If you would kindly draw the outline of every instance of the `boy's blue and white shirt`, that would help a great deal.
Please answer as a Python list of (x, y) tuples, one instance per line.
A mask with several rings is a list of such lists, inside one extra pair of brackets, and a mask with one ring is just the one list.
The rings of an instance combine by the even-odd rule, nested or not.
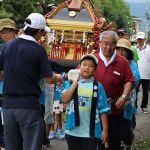
[(62, 92), (64, 89), (64, 83), (62, 83), (62, 84), (58, 86), (57, 84), (55, 87), (54, 100), (55, 101), (59, 101), (60, 103), (61, 99)]
[[(75, 120), (74, 105), (74, 101), (75, 100), (71, 99), (67, 107), (66, 112), (66, 130), (65, 132), (66, 134), (78, 137), (91, 137), (89, 136), (90, 126), (90, 121), (91, 105), (93, 90), (93, 84), (94, 78), (91, 78), (86, 80), (80, 79), (78, 82), (78, 100), (80, 124), (80, 126), (75, 126)], [(100, 114), (106, 112), (108, 112), (107, 100), (105, 92), (102, 85), (99, 82), (98, 85), (98, 96), (96, 109), (95, 130), (95, 137), (100, 138), (101, 138), (101, 133), (102, 131), (100, 119)], [(68, 90), (71, 85), (72, 84), (68, 81), (65, 86), (64, 92), (66, 90)]]

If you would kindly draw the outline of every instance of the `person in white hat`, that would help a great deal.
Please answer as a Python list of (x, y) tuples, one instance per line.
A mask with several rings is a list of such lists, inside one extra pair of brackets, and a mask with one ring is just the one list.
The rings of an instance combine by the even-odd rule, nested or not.
[(140, 83), (141, 82), (143, 94), (142, 99), (141, 108), (143, 112), (143, 113), (147, 114), (148, 112), (147, 107), (149, 94), (148, 92), (150, 81), (150, 68), (149, 70), (150, 62), (150, 46), (146, 44), (145, 39), (145, 33), (143, 32), (138, 32), (136, 36), (137, 42), (137, 47), (136, 45), (138, 56), (139, 56), (139, 60), (137, 62), (141, 78), (141, 79)]
[(3, 109), (4, 121), (4, 132), (6, 148), (8, 150), (42, 150), (43, 128), (43, 120), (41, 117), (39, 106), (39, 98), (41, 91), (39, 86), (39, 82), (42, 78), (48, 82), (52, 84), (55, 80), (59, 80), (62, 78), (57, 74), (53, 74), (48, 59), (45, 49), (40, 46), (37, 42), (44, 32), (50, 30), (46, 25), (46, 21), (43, 15), (36, 13), (32, 13), (27, 17), (25, 21), (25, 25), (23, 29), (25, 34), (22, 34), (17, 38), (7, 43), (6, 44), (3, 49), (0, 56), (0, 70), (3, 70), (4, 74), (3, 73), (4, 86), (3, 91), (6, 97), (3, 101), (2, 105)]

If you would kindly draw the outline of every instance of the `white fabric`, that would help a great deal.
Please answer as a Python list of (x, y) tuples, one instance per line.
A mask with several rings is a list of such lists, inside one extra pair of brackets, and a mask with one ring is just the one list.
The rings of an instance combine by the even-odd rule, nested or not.
[(143, 79), (150, 79), (150, 46), (148, 45), (146, 45), (141, 51), (137, 46), (137, 51), (139, 58), (139, 60), (137, 62), (139, 70), (139, 72), (142, 80)]
[(45, 87), (54, 87), (54, 84), (50, 84), (45, 82)]
[(25, 26), (23, 29), (24, 30), (26, 30), (27, 27), (30, 27), (34, 29), (43, 29), (47, 32), (50, 32), (52, 30), (47, 26), (46, 25), (46, 21), (43, 15), (38, 13), (32, 13), (25, 19), (30, 19), (31, 20), (31, 24), (27, 24), (29, 23), (25, 22)]
[(99, 54), (99, 55), (102, 60), (104, 63), (106, 67), (113, 61), (116, 55), (116, 49), (114, 52), (109, 62), (108, 62), (106, 58), (103, 54), (101, 48)]
[(94, 63), (98, 64), (98, 59), (92, 54), (87, 54), (85, 55), (84, 55), (81, 57), (81, 61), (87, 57), (93, 58), (92, 59), (96, 62)]
[(36, 43), (38, 42), (34, 39), (36, 38), (33, 38), (33, 37), (29, 35), (21, 34), (20, 36), (19, 34), (19, 38), (21, 38), (27, 40), (32, 41)]
[(145, 37), (145, 33), (143, 32), (138, 32), (136, 36), (136, 39), (144, 39)]

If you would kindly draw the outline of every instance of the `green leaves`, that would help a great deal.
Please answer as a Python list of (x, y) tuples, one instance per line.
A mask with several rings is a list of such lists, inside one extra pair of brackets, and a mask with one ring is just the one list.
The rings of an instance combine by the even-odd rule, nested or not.
[(17, 24), (23, 24), (24, 20), (29, 14), (33, 12), (37, 12), (41, 13), (45, 15), (46, 13), (50, 11), (50, 7), (49, 9), (48, 4), (52, 4), (50, 3), (56, 4), (60, 3), (64, 0), (3, 0), (0, 4), (0, 18), (7, 18), (7, 17), (14, 20)]
[[(129, 31), (131, 24), (132, 21), (131, 20), (130, 10), (128, 5), (127, 4), (124, 0), (89, 0), (89, 3), (92, 4), (92, 8), (93, 7), (96, 14), (100, 17), (101, 13), (103, 13), (103, 16), (106, 18), (107, 22), (115, 22), (117, 26), (118, 30), (119, 28), (123, 28), (128, 31)], [(96, 8), (98, 9), (95, 9)]]
[[(50, 7), (48, 7), (48, 4), (54, 4), (56, 5), (60, 3), (66, 1), (64, 0), (3, 0), (0, 4), (0, 18), (5, 18), (7, 17), (13, 19), (17, 24), (21, 24), (23, 23), (25, 18), (31, 13), (34, 12), (38, 12), (44, 14), (45, 14), (50, 11)], [(117, 28), (124, 28), (128, 31), (129, 31), (131, 23), (131, 19), (129, 7), (125, 2), (124, 0), (87, 0), (93, 8), (98, 17), (105, 17), (108, 23), (111, 22), (115, 22), (117, 26)]]
[(27, 0), (4, 0), (2, 3), (0, 11), (1, 16), (0, 17), (0, 18), (4, 18), (8, 17), (14, 20), (18, 25), (19, 22), (19, 24), (24, 22), (24, 18), (26, 18), (29, 13), (36, 11), (36, 9), (32, 2), (33, 1)]

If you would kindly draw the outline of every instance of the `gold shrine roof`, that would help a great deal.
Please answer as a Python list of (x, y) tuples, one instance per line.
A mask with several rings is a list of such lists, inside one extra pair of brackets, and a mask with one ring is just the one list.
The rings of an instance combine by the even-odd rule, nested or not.
[(57, 30), (72, 30), (84, 32), (92, 32), (94, 27), (95, 19), (93, 15), (93, 11), (89, 10), (91, 9), (86, 7), (87, 6), (82, 6), (81, 10), (79, 11), (74, 11), (75, 15), (73, 16), (72, 16), (69, 14), (70, 12), (68, 8), (65, 4), (61, 4), (63, 5), (58, 6), (53, 12), (47, 15), (46, 14), (47, 22), (50, 28)]
[(80, 12), (74, 11), (75, 12), (75, 16), (74, 17), (70, 17), (69, 14), (70, 11), (68, 11), (68, 8), (63, 8), (58, 11), (60, 12), (57, 12), (57, 13), (52, 19), (64, 20), (75, 21), (92, 22), (93, 22), (89, 15), (87, 10), (85, 9), (81, 9), (81, 11)]
[(72, 30), (84, 32), (92, 32), (92, 31), (94, 24), (95, 23), (90, 22), (86, 22), (74, 21), (60, 20), (52, 19), (48, 19), (47, 22), (50, 28), (57, 30)]

